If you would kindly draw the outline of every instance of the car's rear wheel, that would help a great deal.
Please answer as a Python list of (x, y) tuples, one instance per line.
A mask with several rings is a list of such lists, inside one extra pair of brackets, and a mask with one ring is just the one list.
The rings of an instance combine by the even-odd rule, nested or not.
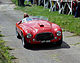
[(21, 39), (21, 37), (18, 32), (16, 27), (16, 34), (17, 38)]

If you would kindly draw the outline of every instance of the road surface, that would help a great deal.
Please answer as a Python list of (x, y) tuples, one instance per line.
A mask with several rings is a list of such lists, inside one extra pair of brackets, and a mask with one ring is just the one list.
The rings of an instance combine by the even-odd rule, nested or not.
[(6, 36), (2, 38), (6, 41), (6, 46), (8, 46), (14, 49), (12, 50), (10, 50), (10, 54), (15, 56), (17, 59), (14, 60), (13, 63), (80, 63), (80, 36), (76, 36), (72, 33), (68, 32), (63, 32), (63, 45), (62, 43), (61, 47), (57, 47), (53, 46), (54, 47), (49, 46), (51, 47), (42, 46), (38, 46), (31, 49), (27, 49), (23, 48), (21, 40), (16, 38), (15, 26), (16, 22), (22, 19), (23, 17), (23, 12), (15, 10), (14, 9), (15, 5), (13, 4), (12, 3), (10, 0), (0, 0), (0, 30), (1, 30), (3, 35), (4, 35)]

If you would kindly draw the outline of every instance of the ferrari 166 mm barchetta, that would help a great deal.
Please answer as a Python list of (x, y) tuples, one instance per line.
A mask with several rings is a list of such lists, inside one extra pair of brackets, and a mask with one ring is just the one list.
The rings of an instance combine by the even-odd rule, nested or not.
[(27, 17), (16, 23), (16, 32), (17, 38), (21, 38), (22, 39), (22, 43), (24, 47), (29, 47), (28, 44), (37, 44), (50, 43), (54, 43), (59, 46), (62, 44), (62, 29), (56, 24), (49, 21), (48, 20), (48, 19), (42, 16), (31, 16)]

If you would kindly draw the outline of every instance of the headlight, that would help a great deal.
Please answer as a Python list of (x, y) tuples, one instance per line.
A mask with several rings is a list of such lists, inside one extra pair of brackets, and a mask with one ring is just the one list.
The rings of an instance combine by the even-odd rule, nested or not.
[(31, 38), (32, 36), (29, 32), (27, 35), (27, 38)]
[(57, 36), (61, 36), (61, 31), (57, 31)]

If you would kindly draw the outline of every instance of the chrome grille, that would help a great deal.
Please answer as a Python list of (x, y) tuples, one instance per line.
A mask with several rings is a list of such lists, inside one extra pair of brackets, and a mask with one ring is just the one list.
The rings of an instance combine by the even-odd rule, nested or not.
[(35, 38), (36, 38), (37, 41), (49, 40), (55, 39), (54, 38), (53, 34), (49, 32), (44, 32), (46, 33), (41, 33), (37, 34)]

